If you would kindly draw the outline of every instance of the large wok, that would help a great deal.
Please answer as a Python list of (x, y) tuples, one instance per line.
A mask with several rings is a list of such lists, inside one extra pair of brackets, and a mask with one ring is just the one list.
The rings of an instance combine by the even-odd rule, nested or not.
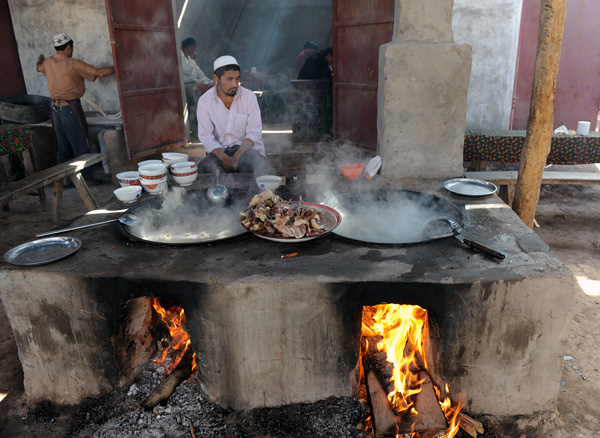
[(163, 245), (188, 245), (210, 243), (239, 236), (247, 232), (239, 223), (239, 213), (247, 208), (248, 203), (254, 193), (248, 190), (237, 189), (232, 191), (232, 195), (229, 203), (223, 206), (216, 206), (207, 200), (203, 191), (196, 191), (182, 190), (176, 191), (170, 190), (167, 197), (158, 196), (130, 208), (127, 212), (141, 218), (143, 223), (141, 226), (130, 226), (119, 223), (117, 225), (119, 232), (125, 237), (131, 240)]
[(380, 189), (349, 193), (339, 194), (331, 192), (327, 194), (323, 203), (337, 210), (342, 216), (341, 224), (332, 232), (346, 238), (368, 243), (385, 244), (411, 244), (429, 241), (434, 239), (423, 235), (424, 228), (431, 220), (442, 218), (452, 219), (464, 227), (466, 218), (465, 209), (453, 203), (431, 194), (401, 190)]

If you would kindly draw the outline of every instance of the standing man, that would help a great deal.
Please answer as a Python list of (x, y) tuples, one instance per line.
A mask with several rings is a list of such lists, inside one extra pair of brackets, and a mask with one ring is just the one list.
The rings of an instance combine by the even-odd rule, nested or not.
[(304, 64), (309, 57), (315, 54), (318, 49), (318, 45), (313, 41), (310, 40), (305, 43), (304, 48), (297, 56), (296, 61), (296, 75), (297, 77)]
[[(93, 81), (98, 77), (105, 77), (115, 73), (114, 67), (97, 68), (78, 59), (72, 58), (74, 41), (66, 34), (61, 33), (54, 36), (54, 46), (57, 54), (46, 59), (41, 53), (35, 69), (46, 76), (52, 107), (52, 121), (57, 143), (57, 163), (65, 162), (75, 157), (89, 153), (87, 122), (82, 108), (80, 99), (85, 93), (85, 79)], [(87, 168), (82, 171), (82, 175), (88, 182), (92, 182), (92, 173), (91, 168)]]
[(234, 57), (226, 55), (220, 57), (214, 61), (214, 73), (213, 78), (216, 85), (201, 96), (197, 106), (198, 137), (206, 149), (207, 155), (198, 165), (202, 173), (214, 173), (217, 169), (227, 172), (253, 172), (255, 176), (265, 175), (267, 166), (265, 149), (262, 137), (262, 124), (260, 110), (257, 99), (253, 92), (240, 86), (240, 68), (237, 61)]

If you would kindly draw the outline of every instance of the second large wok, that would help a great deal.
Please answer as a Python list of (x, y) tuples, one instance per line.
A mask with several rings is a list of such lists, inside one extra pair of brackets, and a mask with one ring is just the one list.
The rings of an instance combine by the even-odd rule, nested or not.
[(435, 219), (442, 218), (451, 219), (464, 226), (466, 217), (464, 209), (453, 203), (431, 194), (401, 190), (380, 189), (341, 194), (331, 193), (327, 195), (324, 204), (336, 209), (342, 216), (341, 224), (332, 232), (346, 238), (369, 243), (384, 244), (412, 244), (433, 240), (422, 234), (426, 224)]

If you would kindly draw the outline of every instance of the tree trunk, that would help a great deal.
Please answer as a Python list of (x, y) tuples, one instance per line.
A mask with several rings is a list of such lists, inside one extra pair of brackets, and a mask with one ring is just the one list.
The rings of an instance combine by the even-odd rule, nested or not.
[(526, 137), (521, 157), (513, 208), (526, 225), (532, 228), (536, 209), (539, 199), (540, 187), (547, 156), (550, 151), (553, 126), (556, 83), (559, 65), (562, 40), (566, 15), (566, 0), (541, 0), (540, 25), (533, 83), (533, 88)]

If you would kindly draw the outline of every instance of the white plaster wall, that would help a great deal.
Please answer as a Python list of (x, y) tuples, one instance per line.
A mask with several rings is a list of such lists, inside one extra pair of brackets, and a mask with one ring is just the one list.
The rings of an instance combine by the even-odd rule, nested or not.
[[(56, 53), (53, 46), (53, 35), (62, 32), (67, 33), (74, 41), (74, 57), (98, 67), (114, 66), (104, 0), (8, 0), (26, 87), (28, 94), (32, 94), (49, 96), (45, 75), (36, 71), (36, 65), (39, 55), (43, 54), (48, 57)], [(106, 78), (99, 78), (94, 82), (86, 81), (86, 91), (85, 96), (100, 106), (105, 112), (114, 113), (120, 109), (116, 79), (114, 75)], [(95, 111), (83, 99), (82, 104), (85, 111)]]
[(467, 129), (509, 129), (518, 48), (519, 32), (521, 18), (522, 0), (454, 0), (453, 17), (453, 31), (455, 42), (459, 44), (470, 44), (473, 48), (472, 68), (468, 94), (466, 124)]

